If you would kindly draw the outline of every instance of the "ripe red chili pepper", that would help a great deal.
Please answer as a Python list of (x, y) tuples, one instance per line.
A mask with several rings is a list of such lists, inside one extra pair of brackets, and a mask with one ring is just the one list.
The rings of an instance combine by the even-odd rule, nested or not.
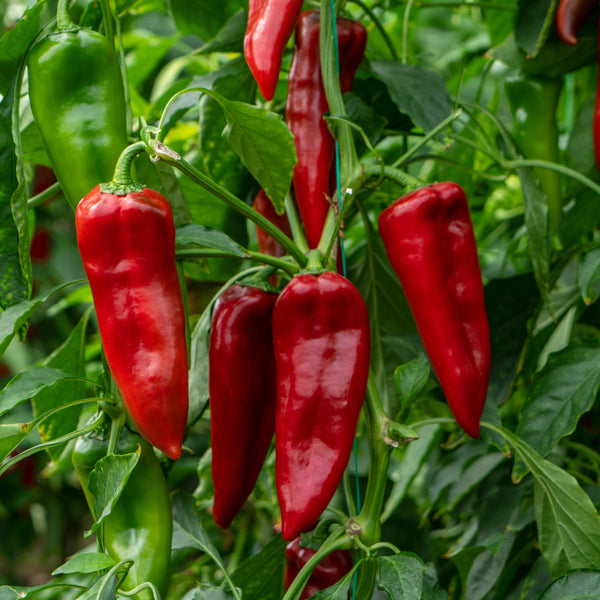
[[(293, 134), (297, 157), (297, 163), (294, 168), (293, 181), (294, 191), (310, 248), (317, 247), (330, 206), (328, 198), (332, 191), (330, 184), (330, 174), (335, 148), (335, 142), (322, 116), (329, 110), (321, 75), (319, 34), (320, 16), (319, 11), (312, 10), (301, 13), (297, 26), (294, 52), (288, 82), (288, 94), (286, 108), (286, 117), (288, 125)], [(366, 46), (367, 32), (361, 23), (338, 17), (337, 21), (338, 43), (340, 62), (340, 87), (342, 92), (350, 92), (356, 71), (362, 60)]]
[(284, 539), (291, 540), (312, 526), (329, 503), (341, 479), (351, 451), (358, 419), (366, 391), (370, 358), (370, 333), (367, 307), (356, 288), (338, 273), (325, 272), (317, 275), (305, 273), (294, 277), (277, 299), (273, 314), (273, 335), (276, 363), (277, 395), (276, 438), (276, 484), (282, 519), (282, 534)]
[[(353, 559), (351, 553), (347, 550), (336, 550), (324, 558), (314, 569), (301, 595), (299, 600), (307, 600), (317, 593), (335, 584), (353, 568)], [(286, 561), (284, 579), (285, 589), (288, 589), (300, 570), (317, 551), (300, 546), (300, 536), (286, 546), (285, 553)]]
[(490, 340), (477, 249), (466, 197), (461, 187), (453, 183), (445, 182), (417, 190), (403, 197), (381, 213), (379, 220), (379, 230), (391, 263), (401, 282), (424, 345), (451, 409), (458, 423), (468, 435), (475, 438), (480, 436), (479, 422), (486, 398), (490, 366)]
[[(290, 226), (286, 214), (278, 215), (265, 192), (261, 188), (254, 201), (253, 208), (284, 232), (288, 237), (292, 237)], [(277, 257), (284, 256), (286, 252), (280, 244), (271, 236), (258, 226), (256, 226), (256, 231), (259, 250), (262, 253)]]
[(102, 192), (97, 185), (78, 205), (76, 213), (77, 241), (94, 300), (103, 346), (110, 369), (132, 421), (146, 440), (175, 460), (180, 456), (187, 422), (188, 402), (188, 370), (183, 302), (175, 261), (175, 232), (170, 203), (157, 192), (146, 188), (123, 195)]
[(295, 27), (303, 4), (303, 0), (249, 0), (248, 18), (244, 41), (244, 55), (261, 93), (267, 101), (273, 98), (278, 80), (283, 54)]
[(227, 528), (253, 489), (272, 441), (275, 428), (275, 366), (271, 322), (273, 309), (277, 295), (256, 287), (237, 285), (228, 288), (217, 301), (212, 318), (209, 354), (209, 388), (211, 419), (212, 472), (214, 488), (213, 518), (220, 527)]
[(598, 4), (598, 0), (561, 0), (556, 15), (556, 28), (558, 35), (563, 42), (574, 46), (577, 42), (576, 34), (594, 8)]

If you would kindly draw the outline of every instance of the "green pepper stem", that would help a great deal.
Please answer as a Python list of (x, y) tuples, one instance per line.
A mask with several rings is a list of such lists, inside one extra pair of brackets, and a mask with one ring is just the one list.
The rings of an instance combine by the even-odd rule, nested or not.
[(68, 9), (68, 0), (58, 0), (57, 11), (57, 31), (61, 32), (66, 31), (70, 31), (78, 29), (78, 28), (71, 18)]
[(267, 233), (273, 237), (296, 261), (302, 267), (306, 265), (307, 260), (305, 255), (291, 239), (276, 226), (246, 203), (204, 174), (159, 142), (155, 142), (154, 152), (157, 158), (175, 167), (192, 180), (200, 185), (263, 229)]
[(136, 142), (123, 150), (117, 162), (111, 183), (100, 184), (100, 188), (103, 193), (109, 193), (121, 196), (140, 191), (145, 187), (137, 182), (132, 178), (132, 166), (134, 158), (148, 149), (144, 142)]
[(38, 194), (28, 199), (27, 205), (29, 209), (35, 208), (43, 203), (48, 200), (53, 198), (58, 195), (61, 191), (61, 187), (59, 183), (55, 182), (47, 188)]

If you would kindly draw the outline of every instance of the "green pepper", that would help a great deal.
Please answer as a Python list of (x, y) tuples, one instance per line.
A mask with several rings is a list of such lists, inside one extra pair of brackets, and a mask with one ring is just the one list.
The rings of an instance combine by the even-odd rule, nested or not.
[[(556, 79), (547, 79), (518, 76), (505, 81), (506, 94), (513, 117), (513, 136), (518, 149), (526, 159), (537, 159), (558, 164), (558, 132), (556, 122), (556, 111), (563, 81)], [(545, 168), (533, 168), (533, 174), (539, 182), (547, 200), (550, 237), (556, 245), (562, 212), (562, 199), (559, 173)]]
[[(116, 54), (104, 36), (92, 30), (76, 28), (66, 15), (59, 15), (59, 31), (46, 37), (33, 47), (27, 59), (30, 103), (34, 119), (62, 190), (70, 204), (75, 208), (82, 197), (97, 184), (111, 180), (116, 163), (121, 151), (127, 146), (126, 111), (123, 83)], [(67, 10), (61, 2), (61, 10)]]
[[(122, 492), (108, 517), (103, 521), (100, 536), (104, 549), (115, 561), (126, 560), (135, 561), (121, 587), (127, 592), (144, 582), (153, 583), (163, 595), (167, 584), (170, 559), (172, 531), (172, 510), (166, 482), (159, 463), (150, 446), (139, 436), (124, 428), (120, 437), (117, 450), (119, 454), (135, 452), (140, 445), (141, 455)], [(101, 427), (90, 434), (77, 439), (72, 455), (72, 461), (92, 514), (95, 519), (94, 498), (88, 487), (89, 477), (97, 461), (107, 455), (110, 433), (109, 428)], [(134, 596), (139, 600), (151, 600), (152, 596), (148, 589)]]

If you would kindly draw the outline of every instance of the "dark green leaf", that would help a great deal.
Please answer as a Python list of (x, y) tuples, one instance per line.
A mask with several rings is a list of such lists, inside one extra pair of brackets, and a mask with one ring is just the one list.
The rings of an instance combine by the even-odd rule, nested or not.
[(525, 219), (529, 240), (531, 259), (537, 284), (543, 299), (547, 302), (549, 296), (550, 246), (548, 228), (548, 208), (545, 196), (536, 181), (530, 169), (520, 168), (518, 172), (521, 182), (525, 212)]
[[(545, 457), (562, 438), (573, 432), (581, 415), (591, 408), (596, 398), (600, 381), (600, 348), (571, 343), (568, 347), (561, 351), (550, 355), (544, 368), (538, 373), (534, 374), (532, 381), (528, 387), (516, 434), (540, 454)], [(516, 461), (513, 472), (513, 480), (518, 481), (527, 473), (527, 468), (523, 461)]]
[(409, 552), (401, 552), (392, 556), (378, 557), (377, 562), (379, 573), (379, 586), (386, 591), (391, 599), (396, 600), (420, 600), (422, 594), (423, 578), (426, 567), (421, 558), (414, 554)]
[(578, 268), (577, 277), (577, 282), (583, 299), (586, 304), (592, 304), (600, 298), (600, 248), (596, 248), (583, 256)]
[(89, 553), (77, 554), (52, 572), (52, 576), (77, 573), (93, 573), (107, 569), (109, 569), (115, 565), (115, 561), (105, 553), (90, 552)]
[(285, 562), (284, 550), (287, 543), (278, 535), (270, 541), (260, 552), (247, 559), (233, 572), (232, 577), (234, 584), (242, 590), (244, 600), (280, 600), (283, 578), (283, 569)]
[(211, 312), (207, 309), (203, 313), (193, 330), (190, 343), (190, 361), (189, 402), (190, 406), (189, 411), (189, 421), (194, 422), (207, 406), (209, 397), (208, 383), (209, 367), (208, 355), (211, 319)]
[(220, 2), (215, 2), (211, 0), (169, 0), (169, 9), (179, 32), (183, 35), (196, 35), (205, 42), (212, 40), (221, 29), (224, 22), (235, 14), (241, 7), (241, 0), (224, 0)]
[(448, 494), (448, 504), (450, 507), (454, 506), (470, 492), (484, 481), (506, 458), (502, 453), (491, 453), (479, 457), (466, 468), (461, 475), (460, 479), (453, 485)]
[(217, 35), (211, 41), (204, 45), (199, 50), (199, 54), (205, 54), (213, 52), (242, 52), (243, 48), (243, 43), (247, 22), (247, 14), (244, 10), (240, 10), (229, 18)]
[(555, 577), (563, 575), (569, 570), (584, 568), (598, 569), (600, 565), (600, 518), (590, 498), (580, 486), (575, 478), (554, 464), (543, 458), (532, 448), (518, 437), (505, 429), (498, 429), (530, 470), (535, 480), (534, 491), (535, 508), (540, 550), (550, 573)]
[(537, 600), (600, 600), (600, 571), (573, 571), (558, 579), (551, 583)]
[(425, 67), (414, 65), (408, 65), (393, 61), (383, 60), (371, 62), (371, 67), (379, 79), (386, 84), (391, 97), (401, 111), (405, 113), (420, 127), (427, 132), (432, 129), (452, 113), (452, 102), (444, 81), (438, 73)]
[(214, 229), (194, 224), (188, 224), (177, 228), (176, 246), (180, 249), (188, 249), (196, 247), (216, 249), (242, 257), (248, 256), (246, 250), (239, 244), (218, 229)]
[[(76, 379), (60, 382), (56, 385), (40, 391), (32, 401), (34, 416), (38, 416), (48, 412), (53, 409), (84, 397), (85, 389), (85, 382), (81, 380), (85, 375), (85, 336), (90, 312), (87, 312), (71, 333), (68, 339), (43, 362), (43, 366), (60, 369), (73, 375)], [(82, 409), (82, 406), (74, 406), (49, 417), (39, 426), (42, 442), (46, 442), (64, 435), (76, 429)], [(57, 461), (65, 446), (52, 446), (47, 450), (51, 459)]]
[(394, 379), (396, 392), (400, 398), (403, 407), (407, 405), (413, 399), (423, 390), (429, 379), (431, 367), (429, 360), (425, 353), (419, 353), (417, 357), (406, 363), (397, 367), (394, 373)]
[(31, 432), (32, 428), (30, 423), (12, 423), (8, 424), (0, 424), (0, 462), (5, 460), (9, 455)]
[(94, 496), (94, 512), (98, 517), (92, 528), (92, 532), (97, 531), (104, 519), (111, 513), (112, 509), (118, 500), (130, 476), (138, 462), (142, 449), (138, 447), (137, 451), (132, 453), (119, 455), (114, 454), (106, 456), (99, 460), (90, 474), (88, 485), (90, 493)]
[(17, 178), (17, 164), (14, 115), (15, 82), (10, 88), (0, 103), (0, 308), (5, 309), (29, 297), (31, 286), (31, 266), (28, 250), (27, 211), (25, 193)]
[(521, 0), (519, 13), (518, 13), (515, 31), (515, 37), (520, 47), (532, 58), (536, 56), (545, 42), (554, 25), (555, 9), (558, 4), (558, 0)]
[(43, 390), (52, 386), (68, 377), (69, 374), (57, 369), (48, 367), (34, 367), (17, 375), (0, 392), (0, 416), (4, 414), (21, 403), (34, 397)]

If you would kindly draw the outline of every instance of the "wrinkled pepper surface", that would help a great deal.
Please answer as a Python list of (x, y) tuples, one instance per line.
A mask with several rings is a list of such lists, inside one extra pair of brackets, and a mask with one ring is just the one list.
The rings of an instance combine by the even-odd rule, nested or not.
[(475, 239), (466, 196), (461, 187), (453, 183), (445, 182), (416, 190), (401, 198), (380, 214), (379, 229), (389, 260), (399, 278), (432, 366), (458, 424), (470, 437), (477, 438), (480, 434), (480, 420), (487, 394), (491, 355), (488, 324), (484, 301), (482, 280)]
[(106, 359), (130, 417), (142, 436), (172, 459), (177, 459), (181, 454), (188, 413), (188, 368), (183, 300), (175, 260), (175, 231), (170, 204), (161, 194), (147, 188), (122, 195), (104, 192), (97, 185), (78, 205), (76, 213), (77, 242), (91, 289)]
[(302, 8), (303, 0), (249, 0), (247, 28), (244, 39), (244, 55), (261, 93), (267, 101), (273, 98), (278, 80), (283, 55), (286, 46), (293, 32)]
[(256, 287), (235, 284), (227, 289), (217, 300), (212, 318), (209, 352), (209, 388), (211, 423), (212, 473), (214, 489), (213, 518), (220, 527), (227, 528), (253, 489), (270, 446), (275, 429), (275, 362), (271, 324), (273, 309), (277, 295)]
[[(354, 562), (351, 553), (347, 550), (336, 550), (324, 558), (313, 571), (301, 595), (299, 600), (307, 600), (317, 593), (335, 584), (352, 569)], [(287, 545), (285, 551), (286, 562), (284, 576), (284, 585), (287, 590), (302, 568), (317, 551), (300, 546), (300, 536)]]
[[(298, 21), (294, 50), (288, 82), (288, 94), (286, 108), (287, 123), (294, 136), (297, 159), (293, 175), (293, 186), (296, 200), (310, 249), (317, 247), (330, 206), (329, 197), (333, 191), (331, 184), (331, 171), (335, 148), (335, 142), (323, 117), (329, 109), (321, 74), (319, 33), (320, 25), (320, 11), (311, 10), (302, 13)], [(355, 74), (362, 60), (366, 48), (367, 30), (358, 22), (338, 17), (337, 22), (338, 46), (340, 61), (340, 88), (343, 93), (351, 91)]]
[[(117, 454), (133, 453), (140, 445), (141, 455), (110, 515), (103, 520), (100, 533), (105, 551), (116, 561), (127, 560), (135, 561), (122, 585), (123, 590), (129, 590), (145, 582), (151, 582), (164, 594), (167, 586), (170, 561), (172, 530), (172, 516), (169, 492), (160, 466), (150, 446), (141, 438), (125, 428), (119, 440)], [(88, 487), (90, 474), (96, 463), (107, 454), (109, 433), (108, 428), (100, 428), (96, 431), (77, 439), (72, 454), (72, 461), (93, 517), (95, 518), (94, 499)], [(153, 597), (148, 590), (134, 596), (140, 600), (149, 600)]]
[(116, 54), (104, 36), (92, 30), (75, 28), (49, 35), (33, 47), (27, 60), (30, 103), (35, 122), (57, 178), (68, 201), (74, 209), (83, 196), (97, 183), (110, 180), (120, 153), (128, 144), (126, 124), (126, 108), (122, 78)]
[(318, 274), (303, 273), (294, 277), (278, 297), (273, 314), (273, 336), (276, 364), (277, 396), (276, 432), (276, 485), (282, 519), (282, 534), (284, 539), (291, 540), (311, 528), (331, 500), (340, 482), (352, 448), (357, 422), (366, 392), (370, 358), (370, 333), (367, 307), (356, 288), (346, 279), (337, 273), (326, 272)]

